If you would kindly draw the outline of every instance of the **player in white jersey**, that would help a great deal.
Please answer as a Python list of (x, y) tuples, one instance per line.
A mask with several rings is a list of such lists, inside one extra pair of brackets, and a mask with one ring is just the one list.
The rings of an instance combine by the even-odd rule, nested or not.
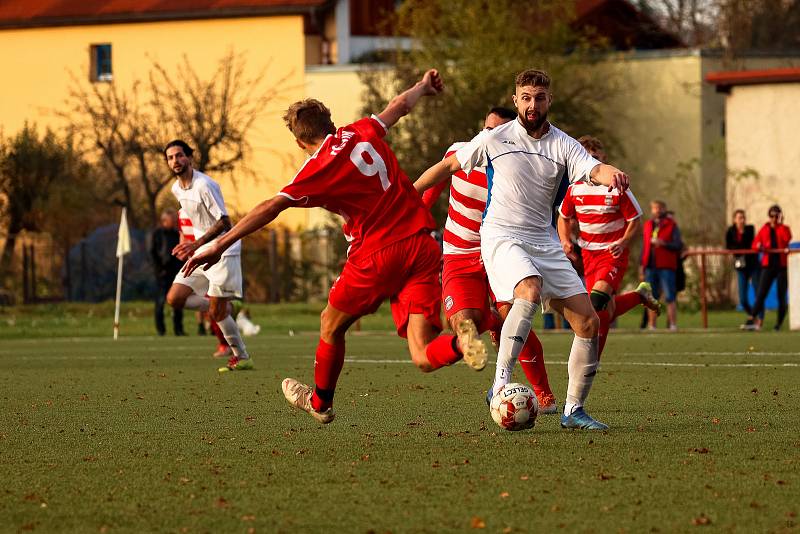
[(583, 407), (598, 367), (598, 319), (583, 284), (567, 258), (552, 226), (553, 204), (563, 176), (573, 182), (583, 180), (624, 191), (628, 186), (628, 177), (624, 172), (596, 160), (575, 140), (548, 122), (547, 115), (552, 99), (549, 76), (542, 71), (528, 70), (517, 75), (513, 99), (519, 118), (489, 132), (483, 132), (453, 155), (427, 170), (419, 179), (439, 183), (460, 169), (468, 172), (477, 167), (486, 166), (489, 193), (481, 231), (481, 252), (492, 290), (499, 301), (514, 301), (502, 329), (494, 386), (494, 393), (510, 380), (515, 362), (529, 335), (532, 318), (538, 305), (548, 306), (566, 317), (575, 333), (568, 366), (569, 379), (564, 410), (561, 420), (561, 427), (604, 430), (609, 427), (587, 415)]
[[(207, 269), (199, 268), (186, 277), (182, 271), (178, 273), (167, 295), (168, 302), (176, 309), (188, 308), (208, 312), (211, 319), (217, 322), (233, 353), (227, 365), (219, 371), (252, 369), (253, 365), (247, 352), (236, 322), (231, 315), (230, 299), (242, 297), (241, 243), (237, 242), (225, 251), (221, 261)], [(194, 169), (192, 165), (193, 151), (185, 141), (175, 140), (166, 145), (164, 153), (167, 164), (176, 178), (171, 190), (191, 222), (195, 237), (193, 241), (185, 240), (175, 247), (173, 254), (182, 260), (188, 259), (193, 253), (209, 248), (215, 240), (229, 230), (232, 225), (226, 210), (220, 186), (208, 176)]]

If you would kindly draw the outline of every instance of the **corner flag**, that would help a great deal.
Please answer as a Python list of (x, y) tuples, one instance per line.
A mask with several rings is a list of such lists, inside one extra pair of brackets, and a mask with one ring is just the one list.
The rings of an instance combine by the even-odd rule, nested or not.
[(119, 333), (119, 323), (121, 299), (123, 262), (123, 257), (127, 254), (131, 252), (130, 234), (128, 226), (125, 207), (123, 207), (118, 232), (118, 240), (116, 254), (118, 261), (118, 271), (116, 291), (114, 324), (113, 337), (114, 340), (118, 339)]
[(130, 234), (127, 221), (126, 212), (126, 208), (123, 207), (119, 226), (116, 256), (120, 258), (126, 254), (130, 253), (131, 249)]

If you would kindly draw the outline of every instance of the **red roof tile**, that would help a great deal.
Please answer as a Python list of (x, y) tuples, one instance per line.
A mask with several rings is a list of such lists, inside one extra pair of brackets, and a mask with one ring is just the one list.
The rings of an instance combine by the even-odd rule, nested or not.
[(711, 72), (706, 75), (706, 82), (716, 85), (719, 90), (728, 90), (731, 86), (776, 83), (783, 83), (800, 82), (800, 68), (780, 68), (756, 70), (725, 71)]
[(241, 16), (252, 16), (283, 13), (305, 13), (314, 7), (324, 5), (327, 0), (113, 0), (0, 0), (0, 28), (123, 22)]

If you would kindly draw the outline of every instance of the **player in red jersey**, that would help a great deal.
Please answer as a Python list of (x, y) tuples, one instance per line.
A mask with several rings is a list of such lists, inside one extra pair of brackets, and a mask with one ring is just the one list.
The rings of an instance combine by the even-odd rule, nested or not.
[[(442, 272), (443, 296), (446, 317), (454, 332), (467, 319), (475, 323), (480, 333), (490, 331), (493, 340), (499, 339), (502, 322), (510, 311), (511, 303), (506, 302), (494, 303), (497, 308), (497, 314), (490, 308), (494, 298), (490, 291), (487, 277), (481, 257), (479, 232), (488, 193), (486, 172), (482, 169), (474, 169), (469, 173), (459, 170), (449, 180), (445, 180), (424, 191), (422, 198), (425, 205), (431, 209), (446, 186), (450, 188), (448, 215), (443, 234), (444, 251)], [(535, 333), (531, 332), (519, 357), (519, 361), (527, 378), (533, 387), (539, 401), (540, 413), (545, 414), (558, 413), (556, 402), (549, 384), (541, 343)], [(491, 109), (485, 118), (484, 129), (490, 130), (517, 118), (517, 112), (500, 106)], [(448, 149), (445, 158), (455, 153), (464, 143), (455, 143)], [(425, 188), (421, 181), (414, 184), (419, 191)]]
[[(643, 281), (635, 291), (616, 295), (628, 265), (629, 242), (640, 229), (642, 210), (630, 189), (622, 193), (615, 189), (609, 192), (607, 187), (583, 183), (575, 183), (569, 187), (559, 210), (558, 230), (565, 253), (569, 256), (573, 251), (574, 245), (570, 237), (572, 224), (577, 221), (586, 288), (590, 291), (590, 300), (600, 319), (598, 357), (602, 354), (611, 322), (616, 318), (640, 304), (660, 313), (660, 303), (653, 297), (650, 285)], [(593, 157), (604, 163), (607, 159), (602, 143), (594, 137), (584, 136), (577, 140)]]
[(418, 83), (393, 99), (379, 115), (362, 119), (337, 130), (331, 121), (330, 112), (321, 102), (311, 99), (294, 103), (283, 116), (299, 147), (311, 156), (293, 179), (277, 196), (258, 205), (208, 251), (191, 258), (184, 268), (188, 272), (202, 265), (214, 264), (228, 245), (266, 225), (285, 209), (292, 207), (323, 207), (345, 218), (343, 230), (350, 244), (347, 260), (341, 274), (330, 291), (328, 303), (321, 316), (320, 341), (316, 352), (314, 389), (289, 377), (282, 382), (282, 390), (289, 403), (307, 412), (320, 422), (329, 423), (335, 417), (332, 405), (336, 383), (344, 362), (345, 333), (362, 315), (374, 313), (385, 299), (389, 298), (398, 334), (407, 338), (412, 361), (425, 373), (462, 360), (478, 371), (486, 365), (487, 352), (473, 323), (462, 325), (457, 336), (441, 335), (440, 304), (441, 287), (439, 283), (440, 250), (429, 232), (436, 225), (383, 138), (389, 128), (413, 108), (421, 97), (435, 95), (442, 91), (443, 84), (436, 70), (429, 70)]

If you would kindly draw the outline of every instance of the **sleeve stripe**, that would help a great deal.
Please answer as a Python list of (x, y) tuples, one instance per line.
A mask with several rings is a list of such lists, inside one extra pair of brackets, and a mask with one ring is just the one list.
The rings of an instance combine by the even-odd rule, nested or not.
[(384, 129), (384, 133), (388, 133), (388, 128), (384, 122), (376, 115), (372, 113), (371, 118), (374, 120)]

